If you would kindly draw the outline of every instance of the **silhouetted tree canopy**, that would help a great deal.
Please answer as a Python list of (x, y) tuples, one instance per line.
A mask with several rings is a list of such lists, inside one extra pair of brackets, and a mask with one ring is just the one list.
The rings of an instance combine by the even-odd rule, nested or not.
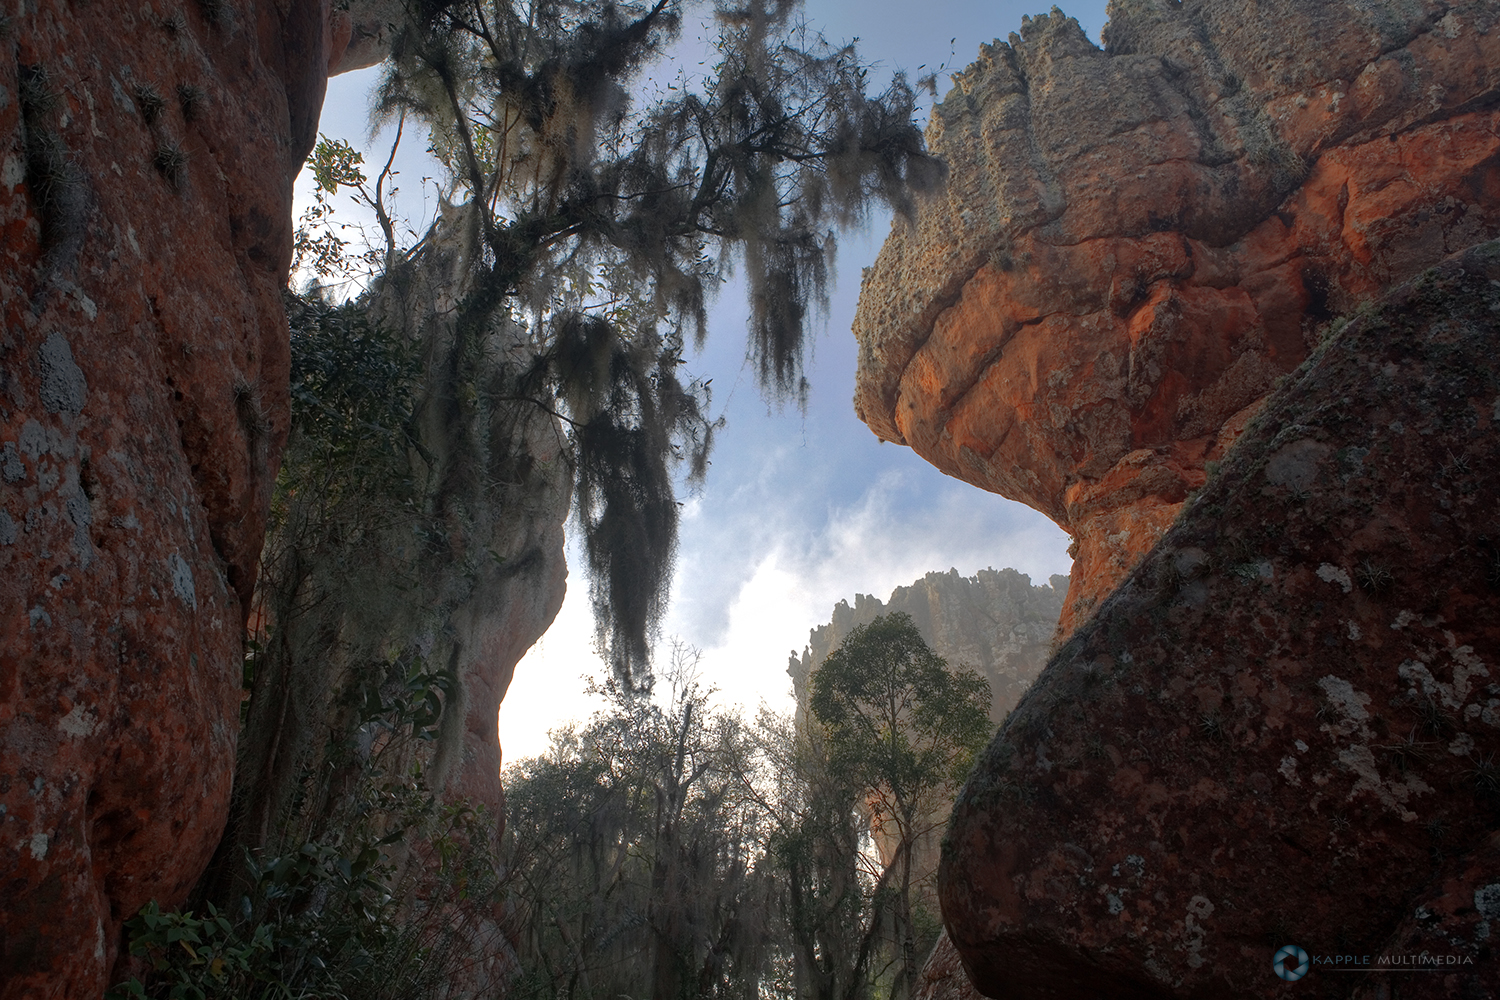
[(465, 284), (456, 310), (450, 420), (457, 426), (468, 420), (461, 367), (497, 325), (519, 324), (530, 353), (513, 364), (514, 394), (558, 414), (571, 430), (576, 479), (575, 512), (584, 533), (602, 652), (626, 681), (648, 669), (649, 640), (662, 613), (678, 534), (673, 470), (680, 459), (701, 477), (712, 437), (704, 386), (678, 377), (686, 337), (705, 337), (706, 304), (733, 267), (742, 270), (749, 291), (748, 348), (763, 388), (778, 399), (805, 397), (803, 360), (810, 319), (824, 305), (836, 229), (860, 223), (873, 203), (909, 212), (913, 193), (938, 185), (944, 168), (924, 153), (911, 89), (901, 75), (878, 97), (866, 94), (867, 72), (852, 46), (831, 46), (800, 20), (800, 3), (780, 0), (718, 5), (711, 10), (718, 32), (710, 70), (701, 79), (681, 75), (644, 107), (632, 100), (643, 70), (668, 52), (691, 9), (685, 3), (462, 0), (410, 5), (379, 93), (378, 115), (420, 119), (430, 129), (432, 151), (449, 171), (448, 197), (463, 204)]

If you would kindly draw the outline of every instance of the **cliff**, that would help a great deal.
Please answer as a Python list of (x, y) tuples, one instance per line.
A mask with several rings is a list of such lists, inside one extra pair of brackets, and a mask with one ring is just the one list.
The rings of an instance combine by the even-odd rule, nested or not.
[[(1500, 417), (1500, 241), (1453, 258), (1396, 291), (1330, 338), (1266, 403), (1219, 470), (1154, 550), (1051, 661), (980, 760), (954, 810), (939, 880), (946, 926), (979, 992), (992, 997), (1261, 997), (1280, 985), (1270, 970), (1273, 948), (1294, 943), (1313, 955), (1443, 955), (1444, 973), (1401, 977), (1401, 997), (1493, 996), (1500, 985), (1490, 934), (1500, 785), (1493, 762), (1499, 747), (1500, 584), (1493, 518), (1500, 471), (1488, 457)], [(1303, 997), (1390, 996), (1382, 976), (1340, 977), (1316, 969), (1294, 988)]]
[(1172, 2), (1113, 2), (1102, 51), (1056, 10), (984, 50), (934, 114), (928, 140), (952, 168), (949, 191), (894, 228), (860, 294), (857, 411), (881, 438), (907, 444), (947, 473), (1041, 509), (1074, 535), (1076, 559), (1059, 631), (1067, 640), (1002, 727), (956, 804), (939, 879), (946, 931), (925, 978), (932, 996), (965, 995), (957, 966), (989, 997), (1250, 997), (1290, 988), (1312, 996), (1391, 996), (1389, 979), (1319, 975), (1289, 987), (1270, 968), (1275, 946), (1295, 943), (1314, 955), (1442, 952), (1453, 972), (1404, 978), (1400, 996), (1492, 996), (1500, 986), (1488, 939), (1493, 912), (1495, 695), (1487, 681), (1500, 645), (1488, 446), (1499, 411), (1495, 314), (1499, 312), (1500, 149), (1500, 12), (1492, 3)]
[[(908, 614), (929, 646), (953, 666), (976, 669), (991, 686), (990, 718), (997, 724), (1006, 717), (1045, 664), (1068, 578), (1053, 576), (1049, 586), (1032, 586), (1029, 576), (1008, 568), (980, 570), (974, 577), (960, 577), (956, 569), (929, 573), (911, 585), (895, 588), (888, 601), (858, 593), (853, 606), (842, 600), (833, 607), (830, 623), (811, 629), (804, 653), (789, 658), (788, 673), (792, 678), (799, 716), (806, 715), (812, 675), (855, 627), (895, 611)], [(917, 837), (912, 852), (918, 899), (935, 915), (938, 910), (935, 883), (944, 818), (952, 803), (945, 803), (928, 818), (929, 831)], [(888, 865), (897, 844), (873, 821), (870, 828), (877, 851)]]
[(923, 204), (913, 225), (899, 219), (863, 285), (854, 327), (860, 350), (855, 409), (880, 438), (909, 445), (946, 473), (1037, 508), (1074, 536), (1076, 559), (1061, 628), (1068, 632), (1151, 548), (1275, 382), (1303, 361), (1325, 323), (1448, 255), (1500, 232), (1495, 99), (1500, 82), (1500, 14), (1490, 2), (1187, 2), (1116, 0), (1100, 51), (1060, 12), (1027, 21), (1010, 42), (987, 45), (932, 116), (927, 140), (952, 170), (947, 194)]
[(291, 258), (291, 185), (314, 139), (328, 69), (348, 25), (324, 4), (73, 4), (42, 0), (0, 7), (0, 507), (0, 869), (0, 997), (99, 997), (117, 957), (121, 923), (150, 899), (180, 902), (207, 862), (225, 821), (238, 728), (243, 625), (287, 421), (287, 328), (280, 297)]
[(954, 568), (945, 573), (931, 572), (911, 585), (895, 588), (888, 601), (857, 593), (853, 607), (843, 600), (834, 606), (829, 623), (812, 629), (804, 653), (790, 657), (788, 673), (792, 678), (799, 712), (806, 712), (810, 675), (841, 643), (852, 628), (894, 611), (909, 614), (932, 650), (952, 664), (976, 669), (989, 681), (992, 698), (991, 716), (997, 723), (1004, 718), (1043, 666), (1060, 609), (1065, 577), (1053, 576), (1050, 586), (1032, 586), (1029, 577), (1012, 569), (982, 570), (972, 577), (961, 577)]

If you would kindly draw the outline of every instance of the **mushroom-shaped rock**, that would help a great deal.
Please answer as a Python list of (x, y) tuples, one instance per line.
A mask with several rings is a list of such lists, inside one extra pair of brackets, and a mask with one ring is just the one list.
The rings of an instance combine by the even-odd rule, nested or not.
[(1114, 0), (1101, 51), (1061, 12), (1028, 20), (1009, 42), (987, 45), (931, 116), (928, 144), (950, 164), (947, 191), (921, 204), (913, 221), (898, 220), (862, 288), (854, 329), (860, 346), (855, 409), (881, 439), (907, 444), (946, 473), (1041, 510), (1074, 536), (1076, 560), (1060, 630), (1068, 633), (1153, 546), (1271, 388), (1305, 359), (1331, 320), (1455, 252), (1500, 233), (1500, 13), (1493, 3), (1196, 0)]

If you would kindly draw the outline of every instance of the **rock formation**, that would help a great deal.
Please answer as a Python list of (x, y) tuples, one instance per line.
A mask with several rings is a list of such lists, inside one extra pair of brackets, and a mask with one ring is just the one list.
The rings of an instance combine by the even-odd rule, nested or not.
[(1264, 405), (1219, 469), (1153, 551), (1053, 658), (983, 756), (956, 804), (939, 879), (946, 927), (978, 989), (989, 997), (1258, 997), (1280, 994), (1270, 964), (1276, 945), (1296, 944), (1312, 955), (1443, 956), (1442, 974), (1352, 977), (1319, 971), (1287, 990), (1301, 996), (1485, 997), (1500, 991), (1491, 927), (1500, 914), (1495, 832), (1500, 825), (1500, 539), (1496, 519), (1500, 472), (1493, 460), (1500, 406), (1500, 240), (1458, 255), (1400, 288), (1332, 335)]
[(854, 628), (888, 612), (908, 613), (933, 651), (953, 664), (977, 669), (991, 685), (992, 700), (991, 716), (997, 723), (1004, 718), (1043, 666), (1060, 609), (1067, 578), (1054, 575), (1049, 586), (1032, 586), (1029, 577), (1012, 569), (982, 570), (972, 577), (960, 577), (955, 568), (946, 573), (932, 572), (909, 586), (895, 588), (887, 602), (869, 595), (857, 594), (853, 607), (843, 600), (834, 606), (829, 623), (810, 630), (808, 644), (800, 656), (792, 655), (788, 667), (800, 713), (806, 709), (809, 677)]
[(99, 997), (118, 952), (121, 923), (149, 899), (180, 902), (208, 860), (224, 823), (239, 712), (242, 627), (287, 418), (287, 333), (280, 296), (290, 261), (292, 181), (312, 144), (339, 23), (327, 4), (71, 4), (42, 0), (0, 9), (0, 478), (0, 997)]
[(1030, 20), (1009, 42), (987, 45), (932, 116), (928, 144), (951, 165), (947, 194), (921, 207), (915, 225), (898, 221), (862, 289), (855, 327), (860, 346), (856, 410), (881, 438), (906, 444), (951, 475), (1034, 506), (1074, 535), (1076, 558), (1061, 629), (1069, 631), (1157, 541), (1277, 379), (1300, 364), (1327, 321), (1446, 256), (1500, 232), (1500, 147), (1494, 103), (1500, 82), (1500, 11), (1490, 2), (1284, 0), (1250, 5), (1212, 0), (1115, 0), (1101, 52), (1060, 12)]
[[(167, 909), (181, 903), (208, 863), (227, 818), (241, 707), (244, 626), (288, 422), (288, 333), (282, 298), (292, 251), (292, 183), (313, 143), (328, 74), (378, 62), (390, 45), (390, 2), (327, 3), (72, 4), (43, 0), (0, 5), (0, 444), (0, 913), (0, 997), (96, 998), (118, 977), (122, 923), (150, 899)], [(517, 660), (557, 613), (565, 574), (561, 543), (568, 479), (549, 428), (495, 418), (490, 434), (513, 433), (525, 470), (502, 481), (527, 497), (504, 499), (507, 524), (455, 525), (452, 540), (487, 545), (492, 558), (465, 568), (464, 587), (441, 596), (441, 654), (462, 680), (432, 780), (445, 795), (501, 809), (496, 710)], [(254, 762), (298, 767), (289, 742), (255, 749)], [(307, 679), (282, 676), (273, 709), (307, 692)]]
[[(1500, 11), (1492, 3), (1115, 1), (1102, 52), (1056, 10), (982, 52), (934, 114), (928, 141), (951, 164), (949, 191), (894, 231), (864, 283), (855, 329), (861, 348), (855, 407), (881, 438), (908, 444), (946, 472), (1041, 509), (1074, 535), (1075, 566), (1059, 633), (1077, 630), (1006, 723), (957, 805), (940, 882), (947, 930), (925, 975), (925, 994), (962, 997), (959, 962), (989, 997), (1249, 997), (1273, 993), (1272, 942), (1300, 944), (1312, 953), (1452, 954), (1453, 974), (1406, 977), (1400, 995), (1493, 996), (1498, 975), (1487, 942), (1500, 891), (1494, 884), (1496, 699), (1487, 679), (1498, 647), (1493, 469), (1480, 468), (1494, 436), (1499, 275), (1494, 247), (1447, 259), (1500, 233)], [(1295, 988), (1311, 995), (1389, 996), (1390, 983), (1315, 975)], [(1371, 309), (1390, 288), (1441, 262), (1441, 268)]]

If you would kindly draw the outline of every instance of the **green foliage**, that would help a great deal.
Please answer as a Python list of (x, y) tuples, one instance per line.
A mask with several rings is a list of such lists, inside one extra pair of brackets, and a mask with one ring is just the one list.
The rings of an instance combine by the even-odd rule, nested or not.
[(748, 779), (755, 768), (748, 732), (736, 716), (712, 712), (690, 674), (696, 656), (679, 649), (669, 676), (673, 689), (661, 703), (610, 680), (603, 688), (612, 703), (583, 729), (555, 733), (550, 753), (507, 770), (507, 846), (522, 970), (506, 995), (529, 1000), (587, 1000), (631, 996), (670, 1000), (765, 996), (774, 980), (770, 871), (762, 864), (765, 828)]
[(826, 730), (831, 762), (856, 784), (888, 799), (897, 808), (958, 786), (967, 775), (975, 756), (991, 735), (988, 682), (972, 669), (952, 669), (930, 650), (908, 615), (896, 612), (855, 628), (813, 675), (810, 709)]
[(857, 806), (861, 792), (829, 765), (827, 745), (817, 724), (778, 718), (763, 711), (756, 725), (763, 768), (774, 784), (763, 803), (774, 822), (767, 846), (767, 859), (775, 874), (780, 934), (790, 959), (794, 995), (812, 1000), (859, 1000), (888, 991), (893, 865), (881, 865), (868, 846), (869, 818)]
[(318, 482), (331, 484), (330, 472), (350, 476), (347, 488), (367, 502), (382, 497), (407, 499), (417, 490), (407, 452), (412, 447), (409, 431), (422, 366), (415, 347), (373, 320), (367, 311), (352, 303), (333, 305), (315, 296), (285, 296), (291, 332), (291, 374), (292, 434), (283, 474), (283, 494), (289, 496)]
[(907, 614), (895, 612), (854, 628), (812, 676), (811, 711), (823, 727), (831, 769), (861, 793), (870, 812), (872, 828), (885, 839), (890, 859), (887, 870), (900, 866), (900, 876), (894, 887), (894, 931), (901, 953), (897, 985), (907, 998), (915, 996), (917, 967), (931, 941), (931, 918), (913, 898), (913, 852), (919, 840), (941, 822), (936, 816), (953, 797), (991, 734), (989, 684), (973, 669), (953, 669), (931, 651)]
[[(490, 818), (462, 801), (441, 803), (427, 786), (424, 756), (411, 752), (434, 739), (457, 684), (449, 671), (428, 669), (417, 663), (404, 671), (393, 667), (383, 684), (353, 683), (343, 696), (348, 730), (333, 732), (315, 767), (304, 767), (261, 849), (243, 849), (202, 886), (194, 908), (164, 913), (152, 902), (126, 924), (132, 954), (148, 959), (150, 974), (116, 987), (111, 998), (143, 997), (200, 1000), (313, 997), (405, 1000), (449, 995), (453, 970), (468, 960), (474, 934), (454, 919), (455, 907), (497, 899), (501, 881), (490, 849)], [(227, 838), (220, 854), (233, 850), (236, 841)]]
[[(389, 212), (388, 202), (396, 193), (396, 188), (386, 189), (385, 184), (394, 176), (389, 160), (372, 183), (363, 170), (364, 156), (346, 141), (321, 135), (306, 164), (314, 179), (314, 204), (303, 212), (294, 235), (293, 274), (311, 272), (318, 282), (334, 278), (369, 277), (392, 265), (396, 251), (395, 225)], [(334, 207), (331, 199), (342, 189), (351, 189), (355, 202), (374, 211), (383, 234), (382, 246), (377, 246), (367, 238), (360, 239), (365, 249), (356, 252), (349, 250), (354, 241), (339, 235), (351, 227), (334, 221)]]
[(336, 194), (340, 186), (362, 186), (368, 181), (361, 168), (364, 155), (356, 150), (345, 140), (328, 138), (321, 135), (306, 165), (312, 173), (319, 191), (330, 194)]
[(292, 426), (276, 487), (254, 614), (258, 632), (247, 645), (244, 674), (247, 691), (230, 824), (191, 911), (171, 919), (198, 922), (205, 911), (225, 915), (234, 933), (220, 943), (243, 950), (268, 934), (273, 948), (244, 954), (250, 968), (204, 965), (155, 944), (156, 928), (140, 926), (147, 952), (167, 962), (144, 987), (150, 995), (261, 996), (437, 997), (447, 995), (458, 969), (473, 960), (477, 940), (493, 952), (494, 922), (484, 917), (499, 893), (494, 819), (462, 800), (440, 795), (435, 776), (461, 736), (463, 692), (450, 652), (423, 636), (452, 595), (441, 587), (464, 576), (450, 560), (425, 558), (443, 532), (426, 504), (428, 485), (412, 421), (424, 366), (415, 346), (356, 305), (290, 296)]
[[(403, 895), (399, 867), (387, 847), (403, 830), (377, 841), (339, 847), (309, 842), (286, 854), (260, 860), (245, 858), (248, 886), (235, 907), (224, 909), (206, 901), (200, 910), (163, 911), (152, 901), (125, 924), (131, 954), (146, 959), (151, 970), (144, 982), (136, 977), (110, 990), (108, 1000), (151, 997), (172, 1000), (291, 1000), (295, 998), (405, 998), (446, 995), (442, 959), (453, 950), (440, 925), (429, 924), (435, 909)], [(427, 846), (447, 862), (458, 855), (474, 818), (451, 811), (430, 818), (450, 823)]]

